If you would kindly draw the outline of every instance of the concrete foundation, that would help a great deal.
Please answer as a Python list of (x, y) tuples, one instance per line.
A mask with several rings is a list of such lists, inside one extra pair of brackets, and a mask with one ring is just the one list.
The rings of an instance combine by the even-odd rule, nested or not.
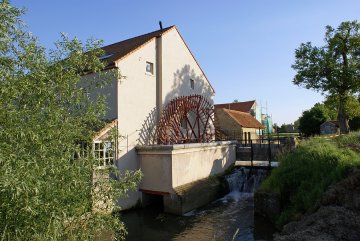
[(219, 177), (211, 177), (206, 179), (201, 180), (187, 184), (175, 188), (175, 194), (171, 194), (164, 196), (164, 211), (172, 214), (182, 215), (196, 208), (203, 206), (220, 197), (224, 193), (226, 188), (224, 184)]
[(143, 193), (163, 196), (164, 208), (165, 212), (167, 212), (181, 215), (191, 210), (206, 204), (217, 198), (221, 190), (221, 183), (219, 179), (211, 176), (221, 174), (235, 162), (236, 156), (236, 142), (230, 141), (224, 141), (222, 142), (185, 144), (172, 145), (140, 146), (136, 147), (140, 162), (140, 167), (143, 173), (143, 179), (140, 185), (140, 189)]

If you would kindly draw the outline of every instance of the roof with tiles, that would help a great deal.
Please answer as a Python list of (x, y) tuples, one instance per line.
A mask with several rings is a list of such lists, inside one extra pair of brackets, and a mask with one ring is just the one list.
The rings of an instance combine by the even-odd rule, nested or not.
[(222, 108), (226, 109), (239, 111), (244, 112), (245, 112), (249, 113), (253, 106), (254, 106), (255, 102), (255, 100), (250, 101), (240, 102), (232, 103), (216, 104), (214, 105), (215, 109)]
[(225, 109), (223, 108), (222, 110), (226, 113), (227, 113), (229, 117), (236, 121), (237, 123), (243, 127), (248, 128), (257, 128), (264, 129), (264, 126), (257, 120), (251, 115), (248, 113), (233, 110)]
[(102, 47), (102, 48), (105, 52), (105, 53), (100, 59), (107, 62), (109, 66), (114, 65), (114, 61), (121, 59), (125, 57), (129, 54), (135, 51), (154, 38), (155, 38), (162, 35), (175, 26), (174, 25), (169, 27), (149, 33), (132, 38), (122, 41), (109, 45)]
[(104, 55), (100, 59), (107, 63), (106, 69), (115, 68), (115, 61), (120, 60), (124, 58), (132, 53), (136, 51), (151, 41), (155, 38), (164, 35), (172, 29), (176, 29), (176, 30), (198, 66), (209, 83), (210, 86), (215, 94), (215, 91), (195, 57), (186, 43), (178, 30), (175, 25), (173, 25), (166, 28), (135, 37), (128, 39), (109, 45), (100, 48), (105, 51)]

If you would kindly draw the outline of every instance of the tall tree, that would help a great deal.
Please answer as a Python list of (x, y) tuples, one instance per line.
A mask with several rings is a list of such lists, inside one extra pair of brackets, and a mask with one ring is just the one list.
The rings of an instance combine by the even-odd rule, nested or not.
[(298, 118), (295, 122), (294, 120), (294, 130), (295, 132), (299, 132), (299, 126), (300, 122)]
[(287, 125), (284, 123), (283, 123), (280, 128), (279, 131), (281, 133), (286, 133), (287, 131)]
[[(350, 95), (349, 95), (344, 104), (344, 108), (346, 113), (349, 120), (351, 120), (356, 117), (360, 117), (360, 103), (356, 96)], [(327, 96), (324, 102), (324, 104), (326, 108), (331, 119), (335, 119), (336, 118), (336, 114), (338, 111), (339, 96), (335, 95), (329, 95), (331, 96)]]
[[(106, 84), (101, 80), (115, 77), (116, 73), (103, 72), (104, 64), (98, 59), (103, 53), (99, 48), (100, 41), (88, 41), (85, 45), (76, 39), (72, 40), (64, 36), (56, 45), (55, 50), (47, 52), (25, 28), (21, 20), (22, 10), (11, 6), (8, 1), (4, 0), (0, 2), (0, 171), (0, 240), (92, 240), (102, 229), (124, 231), (122, 224), (116, 217), (93, 211), (93, 198), (94, 190), (100, 191), (111, 200), (135, 186), (141, 176), (140, 172), (117, 174), (119, 181), (111, 179), (106, 183), (92, 179), (96, 159), (80, 157), (74, 160), (74, 153), (79, 152), (79, 141), (91, 142), (95, 127), (101, 126), (101, 119), (106, 107), (103, 101), (94, 102), (89, 99), (87, 93), (95, 88)], [(97, 73), (104, 78), (88, 79), (87, 84), (79, 88), (82, 76), (90, 72)]]
[(360, 90), (360, 33), (359, 35), (360, 24), (356, 21), (341, 22), (339, 27), (335, 29), (330, 26), (326, 26), (325, 41), (325, 45), (321, 47), (312, 46), (311, 42), (303, 43), (299, 47), (295, 52), (295, 64), (291, 67), (298, 72), (294, 78), (293, 83), (300, 86), (303, 86), (308, 89), (313, 89), (323, 93), (337, 96), (338, 100), (338, 111), (337, 118), (339, 122), (341, 133), (349, 133), (348, 116), (345, 106), (349, 97)]

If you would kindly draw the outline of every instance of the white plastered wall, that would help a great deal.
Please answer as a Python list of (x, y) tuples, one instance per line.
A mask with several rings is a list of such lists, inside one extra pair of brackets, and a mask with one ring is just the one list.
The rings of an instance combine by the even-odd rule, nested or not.
[[(107, 111), (105, 117), (104, 115), (104, 119), (113, 120), (117, 118), (117, 102), (118, 104), (117, 95), (117, 91), (118, 81), (113, 74), (112, 75), (110, 71), (104, 71), (100, 73), (90, 74), (82, 77), (80, 82), (80, 86), (86, 86), (90, 83), (85, 83), (87, 82), (104, 81), (105, 81), (109, 84), (105, 84), (105, 86), (101, 88), (97, 88), (96, 91), (89, 93), (92, 100), (96, 101), (98, 97), (98, 95), (105, 95), (106, 97), (106, 101)], [(113, 71), (115, 70), (110, 70)]]
[[(117, 61), (116, 66), (119, 68), (121, 75), (125, 77), (119, 81), (117, 87), (117, 102), (118, 124), (119, 132), (123, 137), (119, 142), (119, 158), (116, 163), (119, 170), (135, 170), (140, 168), (139, 159), (134, 148), (137, 145), (147, 144), (146, 136), (151, 132), (150, 129), (155, 125), (156, 107), (156, 41), (154, 39), (149, 42), (123, 59)], [(175, 28), (173, 28), (162, 36), (163, 52), (163, 79), (162, 92), (164, 108), (167, 102), (176, 97), (181, 95), (202, 94), (212, 103), (213, 90)], [(119, 203), (122, 209), (127, 209), (135, 205), (140, 197), (140, 192), (131, 192), (128, 197), (120, 200)], [(153, 62), (154, 70), (153, 75), (146, 73), (146, 62)], [(190, 87), (190, 78), (194, 80), (195, 85), (194, 91)]]
[[(164, 33), (162, 42), (163, 44), (163, 101), (164, 105), (177, 96), (181, 96), (195, 94), (200, 94), (206, 97), (212, 104), (212, 99), (214, 92), (211, 86), (189, 50), (176, 29), (177, 28), (173, 28), (165, 34)], [(194, 79), (195, 89), (190, 88), (190, 79)]]
[[(115, 162), (120, 171), (129, 170), (136, 170), (140, 168), (138, 159), (134, 148), (138, 143), (139, 135), (142, 130), (143, 125), (146, 119), (152, 112), (156, 105), (156, 69), (153, 74), (146, 73), (146, 62), (151, 62), (155, 65), (155, 42), (151, 41), (150, 43), (121, 60), (116, 63), (123, 77), (119, 82), (117, 89), (117, 95), (118, 103), (117, 107), (118, 117), (118, 127), (121, 137), (119, 141), (119, 159)], [(119, 200), (119, 204), (122, 209), (126, 209), (130, 208), (136, 204), (140, 197), (140, 193), (137, 191), (130, 192), (128, 197)]]

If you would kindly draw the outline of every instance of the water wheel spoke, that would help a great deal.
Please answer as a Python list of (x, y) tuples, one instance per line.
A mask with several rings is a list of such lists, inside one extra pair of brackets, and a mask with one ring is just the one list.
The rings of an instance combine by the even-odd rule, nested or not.
[[(200, 95), (192, 95), (188, 96), (179, 96), (172, 100), (167, 104), (162, 112), (161, 120), (160, 118), (155, 132), (157, 136), (158, 144), (166, 144), (185, 143), (197, 141), (199, 142), (210, 141), (216, 132), (216, 126), (215, 129), (215, 133), (212, 133), (215, 125), (214, 116), (214, 110), (212, 104), (204, 97)], [(182, 130), (185, 129), (186, 133)]]

